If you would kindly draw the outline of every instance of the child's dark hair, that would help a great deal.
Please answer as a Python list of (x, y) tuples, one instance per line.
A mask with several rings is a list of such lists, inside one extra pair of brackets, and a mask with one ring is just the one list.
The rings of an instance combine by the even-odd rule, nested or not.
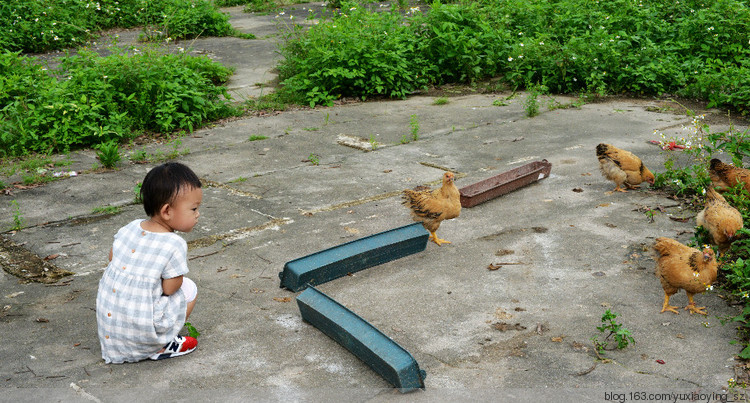
[(183, 164), (176, 162), (168, 162), (153, 168), (149, 171), (143, 181), (140, 192), (146, 214), (150, 217), (155, 216), (165, 204), (172, 202), (182, 188), (201, 188), (201, 183), (199, 178), (190, 168)]

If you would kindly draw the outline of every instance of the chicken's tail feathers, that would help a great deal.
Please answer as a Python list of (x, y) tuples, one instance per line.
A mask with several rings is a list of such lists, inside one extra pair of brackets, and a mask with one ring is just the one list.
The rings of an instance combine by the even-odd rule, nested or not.
[(712, 172), (717, 172), (723, 169), (725, 165), (721, 160), (715, 158), (710, 160), (709, 169)]
[(603, 143), (601, 143), (597, 145), (596, 149), (596, 153), (597, 157), (601, 157), (606, 156), (609, 150), (610, 145)]
[(657, 252), (659, 256), (668, 256), (671, 249), (677, 246), (684, 246), (676, 240), (670, 238), (662, 237), (658, 237), (655, 241), (653, 248)]

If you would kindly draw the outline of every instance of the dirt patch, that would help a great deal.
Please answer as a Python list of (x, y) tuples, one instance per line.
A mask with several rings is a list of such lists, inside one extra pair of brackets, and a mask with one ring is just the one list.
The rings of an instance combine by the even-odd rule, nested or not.
[(74, 273), (59, 268), (52, 263), (44, 260), (21, 246), (7, 239), (0, 237), (0, 264), (4, 271), (17, 277), (24, 283), (35, 282), (50, 284), (55, 283), (62, 278), (74, 274)]

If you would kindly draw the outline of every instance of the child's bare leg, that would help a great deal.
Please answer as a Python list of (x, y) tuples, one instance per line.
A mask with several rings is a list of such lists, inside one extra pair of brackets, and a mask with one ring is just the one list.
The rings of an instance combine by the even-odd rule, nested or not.
[(193, 299), (193, 300), (187, 303), (186, 316), (185, 320), (187, 321), (195, 305), (196, 301), (196, 299)]

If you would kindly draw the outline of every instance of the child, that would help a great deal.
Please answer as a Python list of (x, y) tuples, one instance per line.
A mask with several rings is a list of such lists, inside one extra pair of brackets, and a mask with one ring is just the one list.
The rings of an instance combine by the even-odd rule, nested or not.
[(179, 336), (178, 333), (194, 307), (197, 290), (194, 282), (184, 276), (187, 272), (187, 243), (173, 231), (190, 232), (197, 223), (202, 196), (200, 180), (191, 169), (181, 163), (169, 162), (154, 168), (148, 172), (142, 184), (141, 195), (145, 211), (149, 219), (138, 219), (121, 228), (114, 237), (114, 243), (109, 255), (110, 262), (100, 281), (97, 297), (97, 311), (98, 332), (103, 357), (106, 363), (135, 362), (149, 358), (155, 360), (179, 356), (192, 352), (197, 346), (196, 338)]

